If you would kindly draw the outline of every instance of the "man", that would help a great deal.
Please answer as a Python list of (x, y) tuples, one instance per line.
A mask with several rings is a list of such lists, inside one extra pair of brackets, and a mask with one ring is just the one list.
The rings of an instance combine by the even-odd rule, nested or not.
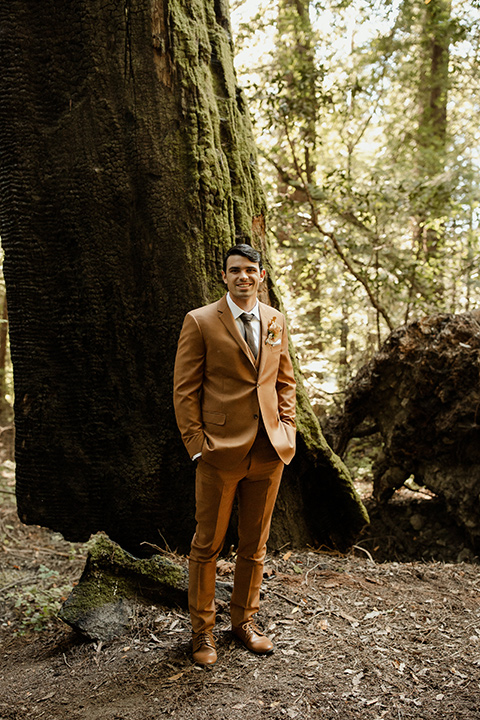
[(186, 314), (178, 345), (174, 376), (174, 402), (177, 421), (185, 446), (191, 458), (196, 461), (196, 529), (189, 558), (189, 604), (193, 633), (193, 656), (196, 663), (211, 666), (217, 658), (214, 640), (216, 559), (223, 545), (236, 493), (238, 497), (238, 530), (239, 540), (230, 609), (233, 633), (253, 652), (264, 654), (273, 652), (273, 643), (254, 624), (253, 617), (258, 611), (264, 561), (272, 514), (284, 465), (290, 462), (295, 452), (295, 384), (290, 357), (284, 315), (257, 300), (258, 289), (265, 277), (260, 253), (248, 245), (242, 244), (230, 249), (226, 254), (222, 277), (229, 293), (220, 300)]

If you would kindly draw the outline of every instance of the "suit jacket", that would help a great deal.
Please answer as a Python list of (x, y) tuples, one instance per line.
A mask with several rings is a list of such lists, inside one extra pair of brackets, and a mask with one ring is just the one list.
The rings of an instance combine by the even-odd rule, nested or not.
[[(191, 457), (200, 452), (204, 460), (219, 468), (242, 462), (255, 440), (261, 418), (272, 445), (283, 462), (289, 463), (295, 452), (295, 414), (296, 392), (292, 365), (288, 350), (288, 341), (284, 315), (267, 305), (259, 303), (261, 330), (259, 355), (257, 362), (239, 331), (225, 296), (218, 301), (190, 312), (186, 315), (178, 343), (174, 374), (174, 403), (177, 422), (186, 448)], [(274, 345), (266, 343), (269, 324), (273, 321), (281, 327), (278, 340)]]

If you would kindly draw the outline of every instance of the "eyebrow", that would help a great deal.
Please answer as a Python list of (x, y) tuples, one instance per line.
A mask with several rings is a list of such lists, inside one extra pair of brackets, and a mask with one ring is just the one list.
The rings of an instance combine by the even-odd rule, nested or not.
[[(258, 269), (256, 265), (251, 265), (244, 268), (247, 270), (256, 270)], [(227, 269), (230, 271), (237, 271), (240, 269), (239, 266), (231, 266)]]

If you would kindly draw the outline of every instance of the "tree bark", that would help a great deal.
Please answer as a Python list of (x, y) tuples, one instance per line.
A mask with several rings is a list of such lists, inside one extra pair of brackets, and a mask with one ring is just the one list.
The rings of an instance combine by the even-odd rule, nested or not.
[[(179, 331), (186, 311), (215, 299), (223, 292), (218, 273), (226, 250), (237, 241), (248, 241), (265, 251), (267, 270), (271, 271), (269, 249), (265, 237), (265, 208), (247, 110), (235, 80), (227, 4), (222, 0), (101, 0), (16, 0), (0, 8), (2, 32), (0, 92), (0, 147), (2, 151), (0, 216), (5, 262), (15, 383), (17, 494), (20, 519), (54, 528), (71, 540), (84, 540), (99, 529), (137, 555), (142, 541), (167, 543), (172, 549), (187, 550), (194, 527), (194, 471), (177, 433), (171, 397), (173, 364)], [(302, 388), (299, 392), (299, 453), (285, 476), (272, 534), (275, 543), (335, 542), (346, 547), (367, 519), (344, 466), (326, 445)], [(278, 307), (281, 303), (270, 271), (267, 301)]]
[(11, 429), (12, 419), (12, 408), (6, 397), (8, 391), (7, 374), (10, 368), (10, 362), (8, 350), (8, 313), (6, 295), (5, 289), (3, 287), (0, 299), (1, 310), (0, 311), (0, 424), (5, 430), (7, 426)]
[[(415, 220), (414, 245), (418, 258), (426, 264), (428, 271), (424, 276), (431, 297), (440, 307), (444, 305), (444, 272), (443, 253), (445, 241), (444, 218), (448, 216), (451, 190), (444, 177), (447, 149), (447, 106), (450, 81), (449, 76), (450, 48), (453, 24), (451, 18), (451, 0), (431, 0), (423, 6), (420, 36), (420, 69), (418, 81), (418, 126), (416, 134), (416, 170), (419, 181), (423, 186), (413, 211)], [(414, 280), (418, 270), (414, 266), (413, 270)]]
[(447, 105), (449, 85), (449, 72), (450, 46), (452, 30), (451, 11), (451, 0), (432, 0), (424, 5), (420, 41), (420, 51), (421, 62), (418, 93), (419, 111), (419, 121), (417, 135), (417, 143), (419, 171), (431, 177), (444, 171), (447, 137)]

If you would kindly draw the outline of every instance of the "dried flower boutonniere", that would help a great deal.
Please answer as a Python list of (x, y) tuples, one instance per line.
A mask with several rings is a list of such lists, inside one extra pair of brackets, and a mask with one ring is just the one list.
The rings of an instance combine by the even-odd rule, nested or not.
[(281, 338), (282, 328), (277, 324), (276, 320), (276, 316), (273, 316), (268, 325), (267, 330), (267, 336), (264, 344), (275, 345), (280, 344)]

